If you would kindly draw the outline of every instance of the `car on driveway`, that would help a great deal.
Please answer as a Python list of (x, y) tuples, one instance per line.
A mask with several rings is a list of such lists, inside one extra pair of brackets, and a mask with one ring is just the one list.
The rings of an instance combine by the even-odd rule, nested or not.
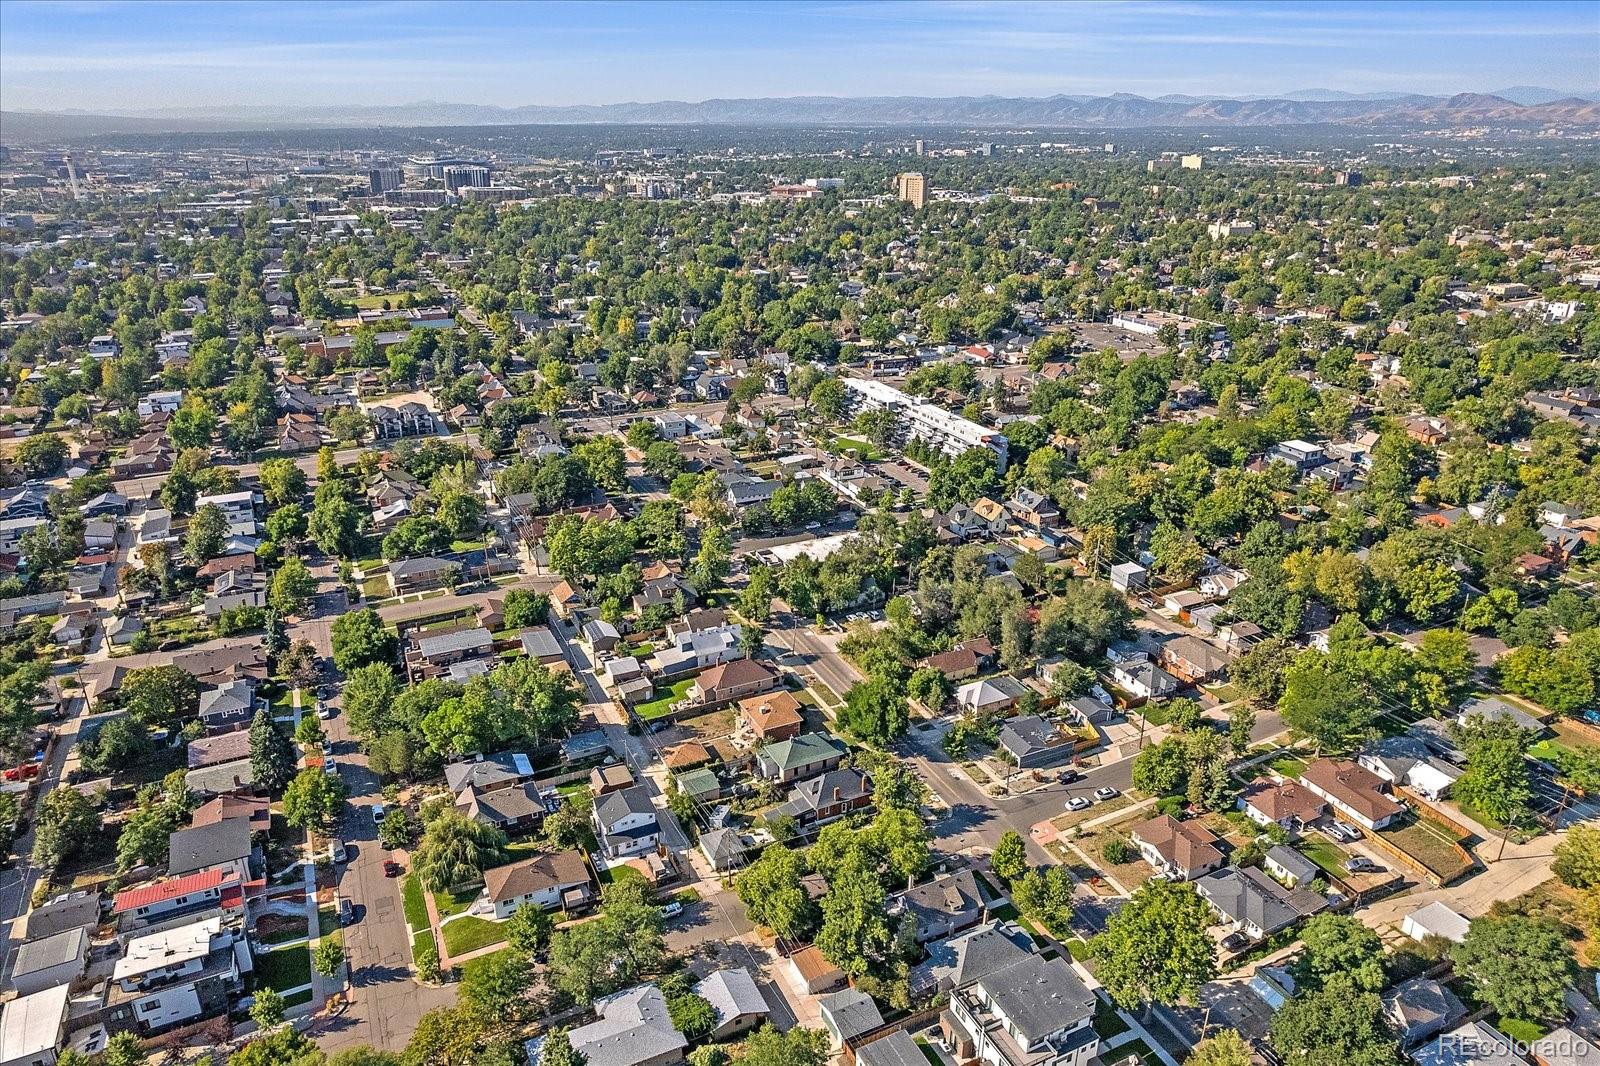
[(1347, 871), (1353, 873), (1380, 872), (1382, 868), (1364, 855), (1356, 855), (1346, 860), (1344, 867)]
[(1335, 820), (1333, 824), (1352, 841), (1362, 839), (1363, 835), (1361, 830), (1348, 822), (1340, 820)]
[(661, 910), (661, 918), (664, 920), (669, 920), (676, 917), (682, 913), (684, 909), (683, 903), (673, 900), (664, 905)]
[(1094, 793), (1094, 798), (1098, 801), (1104, 801), (1115, 798), (1120, 794), (1118, 789), (1109, 786), (1096, 789)]
[(316, 714), (317, 718), (324, 720), (330, 719), (333, 715), (333, 709), (327, 705), (324, 701), (318, 699), (316, 710)]
[(381, 823), (386, 813), (383, 804), (377, 803), (372, 806), (371, 811), (371, 816), (372, 820), (375, 825)]
[(1081, 796), (1074, 796), (1066, 801), (1065, 808), (1069, 811), (1080, 811), (1088, 809), (1092, 806), (1092, 802), (1089, 798)]

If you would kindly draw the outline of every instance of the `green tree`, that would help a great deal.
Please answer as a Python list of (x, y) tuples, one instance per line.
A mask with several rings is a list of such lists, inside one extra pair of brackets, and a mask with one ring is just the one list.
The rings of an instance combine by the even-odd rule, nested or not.
[(586, 1066), (587, 1058), (573, 1049), (567, 1028), (558, 1026), (547, 1034), (541, 1044), (539, 1062), (530, 1066)]
[(250, 755), (252, 772), (256, 786), (274, 796), (284, 789), (294, 773), (297, 760), (293, 745), (289, 738), (273, 719), (269, 710), (261, 709), (256, 712), (250, 728)]
[(1373, 930), (1351, 917), (1325, 912), (1309, 920), (1301, 933), (1306, 950), (1297, 964), (1301, 978), (1317, 984), (1326, 984), (1336, 980), (1349, 983), (1356, 991), (1379, 992), (1386, 982), (1382, 942)]
[(518, 629), (545, 624), (550, 608), (549, 596), (525, 589), (512, 589), (507, 591), (504, 597), (502, 609), (504, 626), (508, 629)]
[(396, 649), (396, 637), (384, 624), (375, 610), (369, 608), (342, 615), (334, 621), (330, 633), (334, 665), (343, 673), (349, 674), (359, 667), (374, 663), (389, 663), (393, 661)]
[(768, 1023), (746, 1039), (742, 1050), (735, 1062), (737, 1066), (824, 1066), (829, 1057), (828, 1035), (820, 1030), (794, 1028), (781, 1033)]
[(345, 786), (337, 776), (328, 774), (319, 768), (308, 768), (300, 771), (288, 784), (283, 797), (284, 815), (289, 824), (298, 828), (326, 828), (337, 817), (345, 798)]
[(241, 1049), (228, 1057), (228, 1066), (321, 1066), (324, 1056), (306, 1037), (290, 1026), (281, 1026), (251, 1040)]
[(294, 461), (286, 458), (274, 458), (263, 461), (258, 468), (258, 478), (267, 506), (276, 509), (292, 503), (298, 503), (304, 496), (307, 485), (306, 474)]
[(1254, 708), (1247, 703), (1241, 702), (1230, 708), (1228, 720), (1229, 734), (1229, 745), (1235, 757), (1242, 757), (1248, 752), (1257, 716)]
[(1320, 750), (1342, 751), (1367, 737), (1376, 709), (1369, 696), (1361, 687), (1334, 667), (1323, 653), (1308, 650), (1296, 658), (1285, 673), (1285, 685), (1278, 705), (1284, 721), (1290, 728), (1311, 738)]
[(1014, 830), (1006, 830), (998, 840), (991, 857), (991, 867), (998, 876), (1009, 885), (1022, 876), (1027, 869), (1027, 858), (1025, 840)]
[(1066, 867), (1057, 865), (1028, 871), (1012, 884), (1012, 898), (1021, 913), (1059, 937), (1070, 935), (1075, 884)]
[(839, 726), (862, 740), (881, 746), (886, 745), (904, 733), (909, 721), (906, 699), (902, 687), (889, 678), (879, 677), (854, 685), (846, 695), (844, 707), (839, 711), (837, 718)]
[(500, 859), (506, 844), (505, 834), (495, 827), (469, 818), (452, 810), (440, 815), (428, 823), (421, 842), (413, 856), (413, 869), (424, 887), (431, 891), (442, 891), (477, 882), (484, 871)]
[(822, 899), (823, 922), (815, 943), (824, 956), (848, 975), (861, 976), (877, 961), (885, 957), (893, 940), (886, 915), (887, 899), (875, 867), (865, 850), (860, 848), (851, 850), (835, 875), (829, 878), (830, 890)]
[(185, 536), (184, 555), (191, 565), (197, 567), (221, 553), (230, 529), (224, 510), (218, 505), (209, 503), (200, 507), (190, 520)]
[(486, 1017), (514, 1022), (522, 1022), (531, 1012), (529, 998), (535, 984), (535, 975), (529, 957), (514, 951), (499, 951), (473, 961), (465, 970), (460, 990), (460, 1003)]
[(147, 1060), (147, 1054), (141, 1041), (135, 1033), (124, 1031), (111, 1036), (107, 1043), (107, 1047), (100, 1057), (101, 1066), (142, 1066)]
[(706, 1038), (717, 1025), (717, 1012), (706, 999), (696, 994), (691, 993), (673, 997), (668, 1000), (668, 1012), (673, 1025), (692, 1043), (697, 1043)]
[(1252, 1066), (1253, 1052), (1250, 1046), (1235, 1029), (1222, 1029), (1205, 1038), (1193, 1048), (1185, 1062), (1187, 1066)]
[(269, 605), (281, 616), (298, 615), (309, 605), (316, 593), (317, 580), (299, 558), (291, 556), (283, 561), (274, 574), (268, 594)]
[(1449, 952), (1459, 972), (1470, 978), (1478, 997), (1503, 1016), (1524, 1021), (1557, 1021), (1565, 1016), (1564, 994), (1576, 984), (1578, 972), (1572, 949), (1560, 924), (1551, 919), (1511, 914), (1501, 917), (1487, 916), (1472, 921), (1465, 939)]
[(1564, 884), (1581, 889), (1592, 889), (1600, 887), (1600, 828), (1585, 824), (1571, 826), (1564, 840), (1555, 847), (1552, 871)]
[(523, 906), (518, 908), (504, 924), (509, 947), (531, 958), (542, 956), (548, 948), (555, 928), (555, 918), (538, 906)]
[(1272, 1018), (1270, 1039), (1283, 1060), (1307, 1066), (1390, 1066), (1399, 1060), (1398, 1049), (1384, 1022), (1379, 997), (1371, 992), (1353, 993), (1348, 987), (1330, 986), (1305, 993), (1287, 1002)]
[(347, 679), (343, 692), (343, 709), (349, 729), (358, 736), (370, 740), (378, 738), (393, 727), (398, 711), (397, 702), (401, 697), (402, 691), (395, 673), (385, 661), (376, 661), (347, 670)]
[(1110, 918), (1103, 933), (1090, 940), (1090, 951), (1098, 963), (1097, 976), (1117, 1005), (1130, 1009), (1154, 1003), (1173, 1004), (1192, 1000), (1202, 985), (1217, 973), (1214, 944), (1207, 931), (1213, 920), (1209, 906), (1198, 896), (1192, 885), (1153, 881), (1141, 886), (1129, 901)]
[(341, 943), (336, 938), (323, 938), (316, 946), (312, 954), (312, 965), (315, 972), (325, 978), (331, 980), (339, 976), (342, 972), (346, 956)]
[(769, 844), (758, 857), (734, 878), (734, 888), (752, 920), (772, 930), (776, 935), (792, 940), (805, 939), (816, 927), (820, 913), (800, 881), (807, 871), (804, 857), (780, 844)]
[(1485, 719), (1474, 716), (1458, 733), (1458, 743), (1467, 757), (1466, 770), (1455, 785), (1455, 797), (1500, 824), (1508, 824), (1520, 818), (1529, 808), (1533, 792), (1526, 751), (1532, 737), (1509, 719)]
[(149, 727), (175, 729), (184, 721), (198, 715), (199, 685), (194, 676), (175, 666), (163, 665), (136, 669), (128, 673), (117, 692), (117, 703), (138, 721)]
[(378, 826), (378, 837), (381, 845), (386, 848), (393, 849), (408, 847), (412, 841), (415, 829), (411, 816), (403, 807), (395, 807), (387, 812)]
[(249, 1013), (251, 1019), (264, 1034), (284, 1022), (285, 1004), (283, 997), (269, 987), (263, 987), (255, 991)]
[(1150, 795), (1163, 796), (1181, 792), (1185, 787), (1190, 769), (1189, 753), (1179, 737), (1169, 737), (1157, 744), (1146, 748), (1135, 757), (1131, 777), (1134, 787)]
[(72, 787), (60, 786), (49, 791), (38, 801), (34, 821), (34, 842), (31, 861), (45, 871), (52, 871), (64, 860), (76, 854), (100, 832), (100, 815), (85, 796)]

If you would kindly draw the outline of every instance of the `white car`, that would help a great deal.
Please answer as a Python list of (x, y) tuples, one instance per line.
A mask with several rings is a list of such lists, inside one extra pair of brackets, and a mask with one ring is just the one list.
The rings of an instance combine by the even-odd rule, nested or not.
[(1102, 787), (1095, 790), (1094, 797), (1097, 801), (1104, 801), (1115, 798), (1120, 794), (1116, 788), (1108, 787)]
[(1092, 806), (1092, 802), (1089, 798), (1081, 796), (1074, 796), (1066, 801), (1065, 808), (1069, 811), (1080, 811), (1088, 809)]
[(371, 809), (371, 817), (374, 824), (381, 823), (386, 813), (383, 805), (379, 803), (373, 805)]
[(324, 702), (319, 700), (316, 707), (316, 715), (318, 719), (325, 720), (331, 719), (334, 713), (333, 709)]
[(663, 920), (669, 920), (676, 917), (682, 913), (684, 908), (681, 902), (674, 900), (664, 905), (661, 910), (661, 916)]

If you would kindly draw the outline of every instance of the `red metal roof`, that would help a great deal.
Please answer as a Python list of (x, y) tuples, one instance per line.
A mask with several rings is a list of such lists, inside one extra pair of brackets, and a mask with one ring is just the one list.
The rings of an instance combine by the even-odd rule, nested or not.
[(114, 913), (120, 913), (217, 887), (232, 876), (231, 871), (221, 868), (213, 868), (177, 878), (119, 892), (114, 898)]

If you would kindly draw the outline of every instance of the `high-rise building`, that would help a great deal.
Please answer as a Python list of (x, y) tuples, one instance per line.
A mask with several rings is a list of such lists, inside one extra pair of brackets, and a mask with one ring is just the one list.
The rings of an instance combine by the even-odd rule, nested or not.
[(381, 194), (401, 187), (404, 179), (403, 171), (397, 167), (376, 167), (368, 171), (369, 186), (372, 194)]
[(925, 156), (926, 154), (926, 142), (922, 139), (917, 139), (915, 142), (915, 154), (920, 157)]
[(444, 168), (443, 179), (447, 190), (454, 192), (464, 187), (486, 187), (490, 185), (490, 172), (487, 167), (475, 165), (455, 165)]
[(910, 203), (915, 208), (920, 209), (924, 207), (926, 202), (926, 187), (924, 175), (916, 172), (905, 172), (898, 175), (896, 179), (896, 192), (898, 199)]
[(1181, 165), (1182, 169), (1193, 170), (1202, 170), (1203, 158), (1200, 154), (1191, 154), (1181, 156)]
[(1343, 170), (1335, 172), (1334, 179), (1336, 185), (1345, 186), (1360, 186), (1364, 180), (1362, 172), (1358, 170)]
[(978, 149), (978, 154), (983, 157), (993, 157), (995, 150), (995, 145), (992, 143), (982, 143)]

